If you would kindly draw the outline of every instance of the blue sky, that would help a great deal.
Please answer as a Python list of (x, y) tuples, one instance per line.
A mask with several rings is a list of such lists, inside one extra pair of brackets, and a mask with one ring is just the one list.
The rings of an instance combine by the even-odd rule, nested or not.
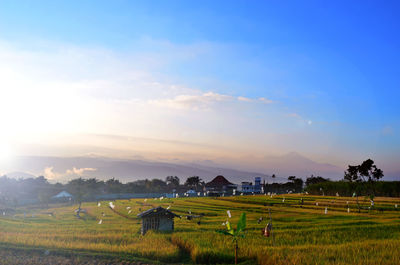
[[(297, 151), (320, 162), (327, 162), (342, 166), (370, 157), (379, 161), (390, 171), (400, 171), (396, 162), (400, 155), (400, 128), (398, 104), (400, 80), (399, 54), (400, 38), (398, 33), (400, 5), (398, 1), (65, 1), (0, 1), (0, 47), (3, 54), (3, 66), (12, 65), (12, 74), (3, 79), (3, 89), (16, 81), (9, 76), (27, 75), (36, 86), (39, 101), (45, 98), (56, 106), (64, 106), (57, 94), (83, 101), (80, 106), (91, 106), (100, 112), (109, 108), (114, 114), (104, 111), (101, 116), (83, 107), (76, 114), (84, 126), (72, 130), (65, 120), (74, 116), (70, 113), (57, 112), (50, 118), (59, 121), (58, 129), (47, 127), (48, 119), (37, 120), (43, 129), (31, 133), (51, 135), (96, 133), (181, 141), (215, 147), (213, 151), (204, 152), (194, 147), (193, 152), (204, 158), (226, 157), (233, 149), (239, 156), (251, 154), (259, 156)], [(28, 153), (25, 143), (43, 143), (40, 137), (28, 140), (25, 134), (12, 139), (16, 146), (16, 153)], [(113, 119), (113, 115), (136, 117), (136, 125), (127, 125), (129, 121)], [(11, 103), (18, 95), (2, 92)], [(172, 156), (178, 156), (184, 151), (177, 147)], [(26, 92), (27, 84), (20, 84), (20, 91)], [(16, 115), (16, 119), (26, 118), (22, 112)], [(174, 128), (163, 134), (166, 128)], [(111, 121), (113, 126), (104, 126)]]

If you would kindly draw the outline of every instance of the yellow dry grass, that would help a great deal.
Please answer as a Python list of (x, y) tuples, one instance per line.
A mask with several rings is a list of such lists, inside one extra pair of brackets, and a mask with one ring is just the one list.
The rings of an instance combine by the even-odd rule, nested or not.
[[(182, 261), (186, 263), (233, 263), (233, 247), (231, 239), (214, 231), (225, 228), (221, 224), (228, 219), (226, 211), (230, 210), (232, 214), (231, 223), (236, 223), (241, 212), (247, 212), (247, 225), (246, 238), (239, 240), (239, 260), (244, 263), (273, 264), (400, 264), (400, 211), (393, 206), (400, 205), (400, 198), (376, 198), (374, 207), (368, 209), (370, 202), (360, 197), (362, 209), (358, 212), (355, 198), (299, 195), (283, 195), (270, 197), (261, 195), (215, 198), (187, 198), (155, 200), (150, 198), (146, 202), (142, 199), (114, 201), (117, 214), (108, 207), (108, 201), (102, 202), (99, 208), (96, 203), (84, 203), (83, 208), (88, 212), (79, 219), (74, 216), (74, 206), (60, 207), (40, 210), (18, 209), (17, 215), (0, 218), (0, 245), (15, 246), (94, 253), (109, 253), (128, 258), (142, 257), (165, 263)], [(189, 211), (193, 214), (204, 214), (198, 225), (197, 220), (175, 219), (175, 231), (171, 233), (150, 232), (143, 236), (139, 235), (141, 221), (135, 218), (137, 213), (159, 205), (166, 207), (170, 206), (172, 211), (184, 217)], [(268, 209), (271, 209), (274, 232), (274, 238), (261, 236), (261, 230), (268, 221)], [(261, 217), (265, 218), (260, 224), (256, 221)], [(304, 198), (304, 205), (300, 204), (300, 198)], [(323, 214), (327, 206), (328, 214)], [(25, 218), (23, 211), (28, 211)], [(346, 212), (349, 206), (350, 213)], [(102, 219), (102, 224), (97, 223)]]

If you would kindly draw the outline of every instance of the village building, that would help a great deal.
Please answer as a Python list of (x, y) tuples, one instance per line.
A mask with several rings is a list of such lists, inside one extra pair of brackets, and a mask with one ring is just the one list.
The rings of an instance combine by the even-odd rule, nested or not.
[(225, 194), (232, 194), (233, 190), (237, 190), (237, 185), (230, 182), (223, 176), (219, 175), (216, 177), (211, 181), (205, 184), (205, 188), (206, 192), (210, 195), (215, 195), (217, 196)]
[(260, 177), (255, 177), (255, 181), (254, 186), (252, 182), (242, 182), (241, 185), (241, 192), (246, 193), (262, 193), (263, 189), (262, 190), (261, 179)]
[(142, 219), (142, 221), (141, 234), (144, 235), (148, 230), (169, 231), (173, 231), (174, 229), (174, 217), (178, 217), (180, 218), (181, 217), (177, 215), (166, 209), (162, 207), (156, 207), (158, 208), (153, 208), (143, 212), (137, 215), (138, 217)]
[(245, 193), (249, 193), (253, 192), (254, 189), (253, 186), (252, 182), (241, 182), (241, 192)]
[(188, 197), (193, 197), (197, 196), (197, 192), (194, 190), (188, 190), (186, 193)]
[(71, 201), (73, 199), (73, 195), (72, 195), (66, 191), (63, 191), (59, 193), (52, 197), (53, 200), (62, 201)]

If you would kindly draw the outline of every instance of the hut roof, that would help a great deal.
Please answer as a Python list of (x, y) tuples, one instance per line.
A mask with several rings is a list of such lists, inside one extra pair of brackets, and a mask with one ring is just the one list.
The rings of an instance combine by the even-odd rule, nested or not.
[(65, 191), (63, 191), (54, 196), (51, 198), (68, 198), (73, 197), (71, 194)]
[(175, 217), (179, 217), (179, 218), (181, 217), (168, 210), (162, 207), (155, 207), (157, 208), (153, 208), (140, 213), (140, 214), (136, 215), (140, 218), (155, 216), (159, 216), (166, 215), (166, 216), (171, 218)]
[(216, 176), (211, 182), (206, 183), (206, 187), (220, 187), (225, 186), (234, 185), (234, 184), (228, 181), (224, 176), (220, 175)]

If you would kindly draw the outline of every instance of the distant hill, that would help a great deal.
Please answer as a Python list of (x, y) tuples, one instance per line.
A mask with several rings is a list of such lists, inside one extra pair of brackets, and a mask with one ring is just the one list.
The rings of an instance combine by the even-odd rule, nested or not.
[(310, 176), (311, 174), (318, 175), (331, 178), (336, 180), (343, 177), (344, 169), (337, 166), (326, 163), (318, 163), (295, 152), (291, 152), (282, 156), (269, 156), (265, 157), (264, 162), (265, 167), (270, 169), (273, 172), (278, 172), (278, 174), (287, 176), (292, 175), (302, 177)]
[[(118, 159), (102, 157), (64, 157), (42, 156), (21, 156), (16, 158), (7, 171), (13, 172), (6, 175), (13, 177), (29, 177), (33, 174), (42, 175), (54, 181), (65, 181), (79, 176), (86, 177), (95, 177), (99, 179), (108, 179), (113, 177), (125, 182), (148, 178), (148, 179), (157, 178), (165, 179), (165, 177), (171, 175), (180, 177), (182, 181), (191, 176), (200, 176), (204, 181), (209, 181), (218, 175), (223, 175), (230, 181), (238, 184), (242, 181), (254, 181), (254, 177), (258, 176), (269, 182), (281, 182), (286, 181), (288, 176), (293, 175), (304, 179), (312, 174), (328, 177), (334, 180), (342, 178), (344, 169), (338, 167), (330, 164), (317, 163), (297, 153), (293, 152), (282, 156), (268, 156), (254, 161), (254, 167), (252, 165), (245, 167), (233, 163), (222, 165), (210, 160), (205, 160), (191, 163), (179, 161), (169, 162), (148, 161), (142, 160)], [(274, 180), (270, 177), (273, 173), (277, 176)], [(255, 168), (252, 171), (245, 168)], [(29, 172), (29, 174), (23, 172)]]
[(24, 178), (22, 179), (29, 178), (34, 178), (37, 176), (24, 172), (10, 172), (6, 174), (7, 177), (14, 178)]
[[(268, 175), (255, 172), (250, 172), (220, 167), (213, 167), (195, 164), (178, 164), (137, 160), (130, 160), (106, 158), (94, 157), (54, 157), (32, 156), (23, 156), (16, 159), (13, 166), (21, 171), (37, 172), (37, 174), (44, 174), (44, 169), (51, 167), (56, 181), (66, 181), (79, 175), (86, 177), (95, 177), (99, 179), (108, 179), (114, 177), (125, 182), (148, 178), (159, 178), (164, 179), (168, 176), (179, 176), (183, 182), (188, 176), (200, 176), (204, 181), (209, 181), (219, 174), (226, 176), (231, 182), (238, 183), (245, 180), (253, 181), (256, 176), (264, 178), (271, 178)], [(82, 174), (75, 174), (72, 172), (67, 173), (67, 171), (72, 171), (74, 167), (78, 172), (81, 168)], [(19, 175), (13, 174), (14, 178)], [(92, 169), (86, 171), (82, 169)]]

